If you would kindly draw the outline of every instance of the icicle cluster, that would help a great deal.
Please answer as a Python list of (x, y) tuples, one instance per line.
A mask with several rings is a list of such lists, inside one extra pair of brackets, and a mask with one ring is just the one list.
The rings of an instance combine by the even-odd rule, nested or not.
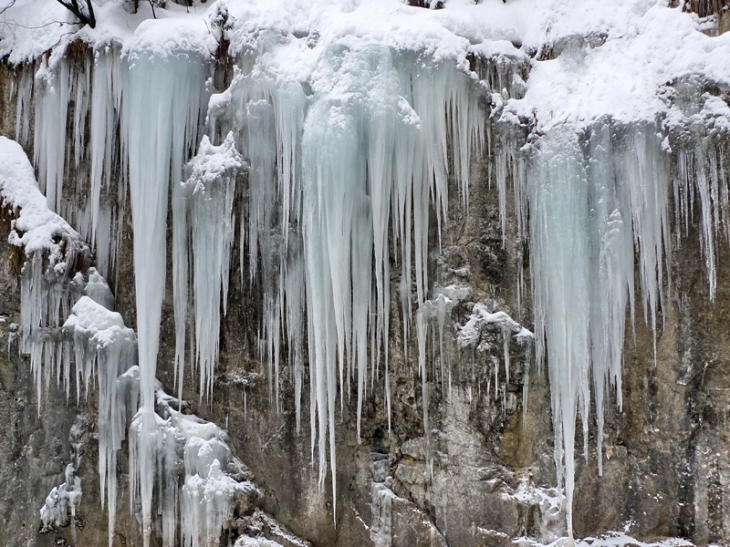
[[(103, 276), (109, 276), (115, 266), (126, 196), (125, 178), (121, 177), (120, 144), (117, 137), (121, 107), (121, 88), (119, 77), (120, 52), (110, 47), (102, 48), (92, 57), (84, 47), (71, 45), (72, 52), (52, 64), (46, 58), (36, 63), (23, 66), (13, 88), (17, 103), (16, 139), (30, 147), (30, 119), (34, 120), (33, 137), (34, 162), (38, 170), (40, 187), (47, 197), (48, 207), (73, 224), (95, 252), (95, 264)], [(74, 137), (70, 140), (66, 139), (69, 133)], [(120, 185), (111, 183), (120, 179)]]
[(212, 98), (209, 113), (212, 132), (222, 135), (234, 130), (238, 148), (249, 163), (248, 234), (241, 230), (242, 262), (246, 243), (250, 276), (259, 270), (264, 288), (263, 336), (278, 406), (278, 377), (281, 339), (287, 340), (293, 367), (298, 424), (303, 370), (303, 340), (308, 339), (312, 447), (317, 447), (321, 482), (325, 480), (328, 443), (334, 490), (335, 466), (335, 412), (337, 392), (344, 393), (353, 380), (357, 386), (359, 424), (363, 400), (370, 385), (384, 372), (386, 406), (389, 415), (388, 348), (391, 252), (395, 252), (402, 271), (401, 294), (406, 339), (412, 312), (411, 286), (415, 282), (417, 305), (424, 303), (427, 289), (426, 256), (429, 228), (429, 205), (435, 208), (439, 232), (446, 215), (450, 177), (456, 180), (464, 205), (467, 201), (470, 154), (484, 139), (483, 117), (478, 104), (479, 94), (467, 75), (448, 63), (438, 64), (414, 54), (373, 46), (358, 51), (333, 47), (322, 57), (322, 76), (308, 97), (300, 83), (273, 80), (263, 55), (251, 72), (236, 77), (227, 91)]
[(102, 280), (97, 276), (89, 292), (97, 297), (102, 296), (99, 301), (83, 295), (74, 306), (62, 329), (71, 337), (76, 368), (76, 384), (78, 389), (82, 373), (88, 392), (89, 376), (95, 375), (98, 381), (98, 409), (99, 473), (102, 509), (107, 500), (109, 545), (113, 544), (116, 510), (117, 488), (117, 456), (126, 435), (127, 408), (137, 408), (137, 383), (127, 381), (129, 375), (122, 374), (136, 364), (137, 350), (135, 332), (126, 327), (120, 315), (104, 307), (104, 301), (108, 302), (109, 289), (99, 290)]
[(233, 209), (237, 176), (245, 166), (235, 147), (233, 133), (229, 134), (221, 146), (212, 146), (207, 136), (203, 137), (197, 156), (188, 164), (189, 175), (187, 181), (173, 187), (173, 250), (174, 260), (173, 271), (177, 336), (176, 355), (176, 378), (178, 382), (178, 398), (181, 398), (184, 374), (185, 327), (187, 323), (188, 277), (192, 265), (194, 311), (195, 315), (195, 357), (200, 374), (200, 397), (210, 397), (212, 390), (213, 370), (218, 358), (221, 309), (226, 312), (231, 247), (235, 236)]
[(80, 237), (61, 217), (49, 210), (46, 199), (40, 191), (32, 167), (20, 145), (4, 137), (0, 137), (0, 200), (9, 210), (13, 218), (8, 240), (22, 267), (21, 278), (21, 312), (22, 334), (20, 351), (31, 356), (31, 365), (40, 403), (43, 384), (47, 388), (54, 376), (58, 384), (63, 381), (68, 398), (70, 386), (70, 360), (63, 350), (61, 327), (76, 300), (84, 293), (84, 276), (73, 276), (89, 264), (89, 250)]
[(681, 100), (677, 100), (685, 114), (678, 121), (670, 117), (670, 134), (664, 144), (669, 149), (669, 143), (676, 153), (677, 163), (674, 180), (675, 217), (677, 244), (681, 245), (681, 234), (686, 235), (694, 219), (694, 203), (699, 202), (700, 243), (705, 258), (710, 299), (714, 300), (717, 287), (717, 240), (722, 235), (730, 242), (730, 195), (726, 167), (728, 160), (728, 151), (724, 143), (730, 133), (730, 108), (721, 98), (703, 91), (703, 86), (697, 81), (677, 83)]
[(574, 486), (574, 444), (576, 417), (580, 414), (583, 427), (585, 453), (587, 447), (591, 384), (596, 400), (598, 466), (601, 472), (604, 400), (610, 386), (615, 389), (619, 409), (621, 405), (621, 368), (627, 305), (634, 310), (634, 252), (637, 256), (645, 320), (655, 331), (657, 311), (661, 301), (665, 266), (663, 259), (668, 248), (668, 197), (669, 161), (654, 123), (619, 126), (599, 120), (581, 136), (568, 129), (556, 129), (544, 136), (527, 173), (533, 291), (536, 337), (536, 352), (538, 364), (547, 359), (551, 389), (552, 414), (555, 436), (555, 459), (560, 481), (566, 488), (568, 532), (572, 537), (572, 501)]

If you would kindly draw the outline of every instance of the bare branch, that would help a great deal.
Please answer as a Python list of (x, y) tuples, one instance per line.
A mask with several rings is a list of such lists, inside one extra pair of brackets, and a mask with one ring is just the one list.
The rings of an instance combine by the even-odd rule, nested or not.
[(9, 9), (15, 5), (16, 1), (17, 0), (11, 0), (9, 3), (1, 8), (0, 9), (0, 15), (1, 15), (7, 11)]
[[(75, 15), (82, 24), (88, 24), (91, 28), (95, 28), (96, 22), (93, 6), (91, 0), (81, 0), (82, 5), (79, 5), (79, 0), (55, 0), (65, 7)], [(84, 5), (86, 9), (82, 9)]]

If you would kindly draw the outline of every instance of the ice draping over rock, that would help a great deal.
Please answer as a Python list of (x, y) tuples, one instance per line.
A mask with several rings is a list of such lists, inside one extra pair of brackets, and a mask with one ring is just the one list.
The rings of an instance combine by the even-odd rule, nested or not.
[[(89, 376), (95, 375), (98, 382), (98, 411), (99, 473), (102, 509), (107, 504), (109, 544), (113, 542), (115, 522), (117, 493), (117, 456), (127, 432), (127, 408), (136, 409), (138, 394), (137, 382), (130, 382), (130, 374), (126, 372), (136, 365), (137, 355), (136, 337), (133, 331), (125, 326), (120, 315), (104, 307), (102, 303), (93, 300), (88, 296), (82, 296), (74, 306), (71, 314), (62, 327), (72, 340), (74, 360), (76, 364), (76, 385), (78, 390), (81, 383), (81, 375), (84, 374), (84, 384), (89, 390)], [(103, 280), (97, 275), (92, 283), (99, 285)], [(70, 354), (64, 358), (70, 361)], [(90, 293), (99, 293), (98, 289)]]
[(41, 516), (41, 521), (44, 527), (56, 526), (57, 527), (69, 525), (76, 517), (76, 507), (80, 501), (82, 494), (81, 479), (74, 474), (74, 469), (72, 464), (68, 464), (65, 471), (65, 475), (66, 481), (59, 486), (52, 489), (47, 498), (40, 512)]
[[(530, 235), (537, 362), (547, 362), (551, 386), (556, 462), (570, 507), (573, 489), (574, 431), (578, 412), (586, 434), (592, 389), (596, 404), (600, 471), (604, 398), (612, 386), (620, 406), (622, 353), (626, 310), (635, 311), (634, 259), (636, 255), (644, 320), (655, 329), (664, 299), (668, 230), (669, 178), (673, 178), (678, 237), (698, 200), (711, 297), (715, 294), (717, 234), (728, 229), (728, 194), (722, 148), (713, 139), (727, 132), (730, 112), (719, 94), (687, 79), (688, 99), (682, 103), (682, 79), (697, 73), (719, 85), (729, 86), (730, 33), (713, 39), (701, 33), (696, 18), (651, 0), (625, 0), (621, 3), (512, 0), (508, 2), (450, 0), (443, 11), (419, 10), (393, 1), (219, 1), (207, 10), (172, 6), (155, 21), (123, 12), (119, 1), (99, 5), (97, 28), (70, 33), (51, 24), (52, 31), (11, 25), (42, 12), (40, 24), (68, 16), (49, 0), (29, 0), (3, 14), (2, 47), (13, 62), (39, 57), (44, 50), (59, 45), (18, 81), (18, 138), (30, 135), (29, 112), (34, 110), (34, 158), (50, 207), (62, 211), (67, 169), (91, 154), (91, 199), (83, 223), (104, 263), (113, 264), (113, 209), (100, 205), (117, 172), (130, 184), (134, 230), (142, 406), (134, 426), (145, 534), (149, 537), (154, 469), (176, 491), (169, 470), (174, 449), (162, 432), (167, 421), (154, 412), (156, 363), (165, 273), (167, 194), (173, 184), (178, 382), (183, 382), (188, 267), (193, 273), (196, 355), (200, 368), (200, 395), (210, 392), (236, 216), (238, 220), (242, 273), (247, 249), (250, 283), (259, 275), (263, 290), (262, 349), (269, 359), (272, 397), (277, 403), (282, 339), (291, 354), (298, 424), (306, 339), (309, 360), (312, 449), (319, 457), (320, 483), (325, 481), (328, 451), (334, 485), (336, 400), (354, 381), (360, 402), (375, 381), (383, 381), (389, 410), (388, 354), (391, 254), (401, 271), (400, 291), (405, 341), (415, 314), (425, 413), (428, 405), (426, 346), (429, 324), (437, 324), (441, 348), (449, 305), (444, 295), (428, 300), (427, 253), (430, 208), (434, 209), (438, 234), (446, 216), (450, 190), (456, 187), (467, 211), (470, 155), (484, 144), (496, 155), (490, 178), (497, 182), (504, 230), (511, 186), (519, 235)], [(58, 358), (52, 336), (84, 288), (64, 278), (71, 290), (57, 295), (44, 277), (49, 266), (37, 252), (23, 275), (23, 332), (36, 372), (44, 359), (50, 372)], [(63, 275), (77, 236), (38, 202), (38, 190), (22, 206), (11, 238), (29, 254), (43, 249), (55, 275)], [(504, 330), (505, 377), (510, 376), (508, 334), (520, 336), (516, 326), (478, 307), (456, 339), (463, 346), (478, 345), (480, 324), (499, 324)], [(61, 54), (74, 38), (92, 45), (96, 58), (77, 70)], [(226, 50), (240, 63), (231, 73), (207, 80), (212, 53)], [(249, 163), (246, 211), (234, 204), (234, 171), (242, 170), (243, 160)], [(8, 153), (23, 180), (32, 181), (32, 168)], [(669, 150), (678, 150), (678, 173), (670, 173)], [(183, 167), (202, 143), (183, 186)], [(207, 165), (223, 157), (232, 163), (222, 171)], [(68, 128), (69, 102), (74, 102), (72, 127)], [(35, 207), (45, 222), (32, 225)], [(200, 285), (210, 271), (216, 282)]]
[[(237, 507), (241, 504), (245, 510), (261, 495), (254, 485), (246, 479), (245, 469), (239, 460), (233, 456), (226, 442), (226, 433), (214, 424), (176, 410), (171, 405), (180, 406), (180, 400), (167, 396), (159, 385), (157, 389), (157, 411), (152, 413), (140, 408), (130, 426), (130, 479), (132, 512), (135, 503), (144, 502), (141, 497), (146, 495), (140, 484), (151, 474), (158, 486), (155, 498), (157, 504), (153, 509), (152, 500), (142, 507), (142, 521), (144, 540), (149, 545), (155, 515), (160, 515), (162, 542), (174, 546), (177, 537), (185, 547), (210, 547), (218, 544), (222, 529), (227, 529)], [(145, 469), (142, 465), (150, 465), (152, 469)]]
[[(467, 322), (459, 328), (456, 338), (457, 345), (462, 348), (470, 347), (479, 352), (484, 352), (492, 349), (490, 343), (483, 334), (491, 326), (493, 330), (497, 330), (501, 333), (505, 383), (510, 383), (511, 356), (510, 343), (514, 340), (521, 345), (528, 344), (531, 350), (534, 337), (533, 333), (515, 321), (507, 313), (500, 311), (491, 313), (483, 303), (477, 303), (473, 305), (472, 312)], [(523, 413), (526, 408), (529, 383), (529, 369), (531, 364), (529, 357), (531, 352), (527, 352), (528, 359), (524, 364), (523, 370), (527, 375), (523, 385)], [(498, 397), (499, 383), (499, 366), (494, 365), (494, 396)]]

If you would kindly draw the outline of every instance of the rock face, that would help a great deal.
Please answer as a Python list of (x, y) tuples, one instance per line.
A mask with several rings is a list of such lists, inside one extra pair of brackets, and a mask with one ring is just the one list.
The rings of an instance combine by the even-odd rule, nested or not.
[[(301, 431), (296, 431), (292, 374), (286, 366), (280, 377), (281, 408), (274, 403), (267, 365), (258, 358), (257, 343), (260, 315), (259, 286), (243, 283), (238, 266), (231, 267), (228, 309), (221, 328), (220, 355), (211, 402), (199, 402), (199, 395), (187, 381), (183, 396), (201, 417), (227, 429), (232, 450), (246, 464), (263, 495), (256, 511), (239, 522), (239, 533), (253, 528), (283, 545), (296, 545), (294, 536), (276, 532), (274, 519), (314, 546), (461, 547), (511, 545), (517, 537), (547, 544), (565, 533), (565, 507), (556, 483), (548, 377), (536, 369), (531, 342), (508, 335), (509, 372), (505, 368), (504, 326), (497, 322), (478, 327), (475, 344), (458, 345), (451, 324), (466, 325), (477, 303), (488, 313), (504, 312), (527, 329), (532, 325), (527, 243), (519, 238), (512, 214), (503, 239), (497, 191), (489, 184), (490, 165), (496, 158), (475, 158), (471, 169), (468, 210), (454, 197), (441, 241), (431, 233), (429, 261), (431, 294), (449, 294), (453, 303), (442, 347), (429, 343), (429, 382), (422, 387), (415, 333), (403, 341), (396, 266), (391, 276), (390, 375), (393, 420), (389, 427), (382, 381), (376, 382), (363, 403), (361, 442), (357, 442), (356, 399), (345, 395), (337, 419), (337, 509), (335, 514), (330, 486), (320, 487), (311, 456), (308, 404), (303, 403)], [(730, 408), (730, 268), (727, 245), (718, 245), (717, 293), (711, 302), (697, 224), (672, 239), (670, 275), (656, 337), (644, 321), (641, 308), (627, 325), (622, 409), (617, 411), (613, 395), (606, 411), (603, 476), (598, 477), (595, 447), (578, 460), (573, 523), (577, 538), (630, 527), (631, 535), (644, 540), (680, 535), (698, 544), (721, 543), (730, 537), (730, 449), (726, 414)], [(9, 220), (0, 216), (0, 469), (0, 518), (6, 525), (5, 545), (102, 545), (106, 540), (106, 515), (100, 510), (93, 396), (81, 403), (66, 402), (61, 389), (48, 392), (39, 406), (26, 357), (19, 354), (17, 340), (20, 308), (18, 276), (8, 255)], [(63, 483), (66, 464), (77, 460), (83, 494), (74, 523), (41, 533), (38, 511), (52, 488)], [(127, 325), (136, 325), (130, 218), (125, 219), (115, 279), (117, 306)], [(175, 345), (172, 295), (169, 290), (164, 303), (157, 376), (169, 393), (173, 391)], [(125, 509), (129, 501), (126, 456), (122, 456), (115, 545), (141, 545), (138, 521)], [(0, 64), (0, 134), (14, 136), (14, 109), (9, 87), (14, 69)], [(424, 393), (428, 401), (428, 431), (424, 431)], [(431, 324), (428, 333), (436, 339), (439, 331)]]

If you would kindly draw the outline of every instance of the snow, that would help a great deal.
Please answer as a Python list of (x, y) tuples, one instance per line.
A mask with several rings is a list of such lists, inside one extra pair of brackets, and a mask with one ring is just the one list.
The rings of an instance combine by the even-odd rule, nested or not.
[(13, 245), (24, 248), (26, 254), (31, 255), (37, 252), (47, 252), (51, 265), (61, 264), (63, 258), (60, 240), (79, 240), (79, 235), (64, 220), (49, 209), (46, 198), (41, 192), (36, 181), (33, 168), (22, 147), (18, 143), (0, 135), (0, 197), (4, 206), (9, 207), (18, 215), (13, 222), (9, 242)]

